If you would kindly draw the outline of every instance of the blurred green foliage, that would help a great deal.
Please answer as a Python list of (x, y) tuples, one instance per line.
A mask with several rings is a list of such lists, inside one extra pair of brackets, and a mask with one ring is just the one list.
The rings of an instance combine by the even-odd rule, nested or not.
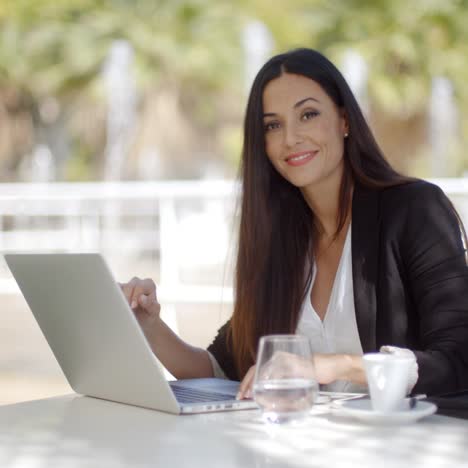
[(233, 56), (239, 56), (238, 31), (232, 20), (230, 2), (214, 1), (143, 1), (99, 0), (3, 0), (0, 16), (0, 38), (2, 46), (0, 50), (0, 76), (3, 82), (12, 82), (38, 96), (45, 94), (64, 94), (83, 89), (96, 77), (108, 52), (110, 44), (114, 39), (127, 39), (135, 49), (139, 82), (143, 86), (165, 79), (176, 80), (183, 83), (186, 79), (207, 86), (219, 86), (227, 81), (232, 74)]
[[(177, 94), (182, 114), (186, 115), (203, 137), (221, 142), (217, 150), (232, 152), (226, 158), (231, 161), (240, 148), (232, 141), (240, 124), (245, 98), (243, 91), (243, 53), (240, 38), (245, 23), (254, 18), (265, 22), (274, 37), (276, 52), (298, 46), (308, 46), (321, 50), (338, 64), (348, 48), (359, 51), (369, 64), (369, 94), (373, 109), (401, 122), (426, 113), (432, 76), (445, 76), (453, 80), (460, 109), (464, 142), (468, 133), (468, 89), (465, 85), (468, 77), (468, 0), (278, 0), (274, 2), (260, 0), (0, 0), (0, 104), (0, 112), (13, 118), (21, 114), (24, 122), (31, 120), (30, 130), (50, 124), (41, 120), (39, 109), (42, 101), (52, 96), (60, 101), (60, 117), (67, 119), (78, 101), (85, 99), (88, 105), (103, 105), (100, 74), (111, 43), (116, 39), (127, 39), (135, 49), (135, 75), (141, 95), (169, 86)], [(81, 167), (94, 162), (88, 140), (80, 148), (80, 134), (71, 130), (71, 156), (78, 159), (71, 173), (89, 174)], [(0, 157), (5, 161), (3, 168), (14, 168), (24, 153), (17, 150), (12, 136), (12, 145), (0, 147)], [(96, 138), (94, 150), (96, 155), (102, 151), (103, 139)], [(467, 163), (459, 156), (458, 171)], [(27, 138), (31, 146), (37, 136)]]

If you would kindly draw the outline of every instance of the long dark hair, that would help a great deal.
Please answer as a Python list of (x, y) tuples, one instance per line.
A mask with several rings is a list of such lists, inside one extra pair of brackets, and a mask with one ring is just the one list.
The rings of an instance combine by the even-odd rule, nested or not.
[(305, 76), (318, 83), (347, 118), (349, 135), (344, 146), (344, 169), (340, 190), (336, 237), (346, 223), (351, 202), (353, 184), (357, 182), (365, 186), (376, 188), (397, 185), (411, 180), (397, 173), (388, 163), (373, 136), (358, 104), (346, 81), (336, 67), (319, 52), (308, 49), (298, 49), (272, 57), (260, 70), (253, 84), (248, 101), (244, 124), (244, 140), (241, 165), (242, 197), (235, 284), (236, 289), (234, 310), (230, 325), (229, 339), (240, 379), (254, 362), (257, 343), (261, 335), (279, 333), (294, 333), (298, 322), (301, 305), (304, 299), (311, 276), (305, 274), (306, 265), (310, 264), (314, 234), (314, 215), (305, 201), (299, 189), (288, 182), (274, 169), (266, 154), (263, 117), (263, 94), (265, 85), (285, 72)]

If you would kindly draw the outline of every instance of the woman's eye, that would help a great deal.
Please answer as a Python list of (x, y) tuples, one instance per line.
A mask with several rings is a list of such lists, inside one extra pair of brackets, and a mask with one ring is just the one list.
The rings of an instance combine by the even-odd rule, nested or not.
[(315, 111), (307, 111), (302, 114), (302, 120), (309, 120), (319, 115), (319, 112)]
[(269, 122), (265, 124), (264, 128), (266, 132), (273, 130), (280, 127), (278, 122)]

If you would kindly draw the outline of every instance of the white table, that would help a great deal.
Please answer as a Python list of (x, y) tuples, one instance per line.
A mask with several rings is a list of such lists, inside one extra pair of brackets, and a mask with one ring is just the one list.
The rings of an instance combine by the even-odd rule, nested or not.
[(317, 407), (315, 415), (310, 417), (304, 425), (295, 427), (266, 425), (259, 422), (257, 411), (245, 411), (199, 415), (178, 416), (76, 395), (70, 395), (0, 407), (0, 468), (46, 468), (189, 467), (218, 468), (243, 467), (338, 467), (355, 468), (425, 467), (468, 467), (468, 421), (434, 415), (412, 425), (393, 427), (377, 427), (341, 418)]

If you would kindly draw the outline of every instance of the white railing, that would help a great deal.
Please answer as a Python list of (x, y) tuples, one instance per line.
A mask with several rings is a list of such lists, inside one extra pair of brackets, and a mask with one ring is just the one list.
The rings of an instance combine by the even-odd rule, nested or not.
[[(166, 182), (72, 183), (32, 184), (0, 184), (0, 252), (23, 251), (99, 251), (108, 259), (114, 271), (123, 275), (133, 275), (131, 267), (142, 261), (160, 284), (160, 300), (167, 303), (232, 303), (231, 275), (233, 246), (235, 242), (235, 208), (239, 186), (232, 181), (171, 181)], [(468, 179), (438, 179), (433, 181), (443, 188), (455, 204), (464, 220), (468, 221)], [(15, 283), (3, 264), (3, 275), (0, 270), (0, 293), (19, 293)]]
[[(226, 269), (228, 247), (232, 240), (237, 185), (231, 181), (173, 181), (165, 182), (73, 183), (33, 184), (0, 184), (0, 249), (2, 253), (17, 251), (54, 251), (65, 252), (99, 251), (107, 258), (114, 270), (126, 275), (138, 273), (129, 271), (132, 265), (142, 261), (160, 284), (160, 300), (167, 303), (207, 303), (232, 302), (232, 288), (223, 284), (229, 275)], [(0, 293), (19, 293), (17, 286), (3, 265), (3, 275), (0, 279)], [(192, 279), (184, 279), (183, 269), (192, 269)], [(198, 267), (199, 273), (193, 273)]]

